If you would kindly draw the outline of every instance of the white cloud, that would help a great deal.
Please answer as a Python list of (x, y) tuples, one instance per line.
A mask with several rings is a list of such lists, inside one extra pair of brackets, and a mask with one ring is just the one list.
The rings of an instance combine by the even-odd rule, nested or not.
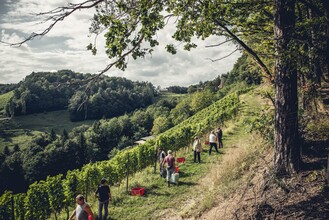
[[(23, 45), (19, 48), (8, 47), (0, 44), (0, 53), (2, 58), (0, 61), (0, 83), (13, 83), (19, 81), (32, 72), (60, 70), (61, 69), (70, 69), (77, 72), (88, 73), (96, 73), (100, 71), (110, 62), (105, 53), (105, 37), (99, 36), (97, 40), (98, 55), (93, 56), (90, 51), (86, 51), (86, 46), (90, 43), (94, 41), (94, 37), (89, 37), (89, 28), (94, 10), (82, 10), (60, 22), (45, 36), (41, 39), (37, 38), (33, 41)], [(216, 59), (225, 56), (234, 50), (235, 46), (229, 44), (225, 44), (217, 48), (205, 48), (206, 45), (222, 42), (224, 39), (212, 37), (205, 42), (200, 40), (196, 40), (199, 46), (189, 52), (183, 50), (180, 45), (177, 55), (172, 55), (165, 51), (164, 47), (169, 42), (179, 46), (179, 43), (172, 40), (171, 35), (175, 26), (170, 26), (160, 32), (157, 36), (160, 42), (160, 46), (156, 48), (152, 55), (148, 56), (144, 59), (133, 60), (130, 56), (128, 67), (124, 72), (116, 69), (112, 69), (106, 73), (106, 75), (115, 76), (122, 76), (132, 80), (148, 81), (156, 85), (160, 85), (164, 87), (172, 85), (178, 85), (185, 86), (207, 80), (211, 80), (220, 74), (230, 71), (239, 54), (238, 52), (223, 60), (216, 62), (212, 62), (206, 58)], [(30, 33), (42, 30), (47, 24), (40, 24), (41, 18), (31, 14), (43, 12), (68, 4), (68, 0), (47, 1), (33, 0), (20, 0), (11, 2), (9, 11), (2, 15), (0, 26), (1, 31), (0, 38), (3, 41), (17, 42), (21, 40)]]

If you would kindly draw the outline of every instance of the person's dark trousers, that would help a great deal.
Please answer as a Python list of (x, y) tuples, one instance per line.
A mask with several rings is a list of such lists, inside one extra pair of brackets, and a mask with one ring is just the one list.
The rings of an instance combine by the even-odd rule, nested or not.
[(223, 148), (223, 146), (222, 139), (219, 139), (218, 142), (218, 146), (219, 148)]
[[(108, 215), (108, 206), (109, 202), (108, 200), (104, 202), (99, 201), (98, 212), (98, 220), (104, 220), (102, 219), (106, 220)], [(104, 206), (104, 218), (102, 218), (102, 210)]]
[(211, 155), (212, 148), (214, 147), (217, 153), (219, 153), (217, 146), (217, 143), (210, 143), (210, 146), (209, 155)]
[(200, 164), (201, 159), (200, 161), (200, 152), (194, 151), (194, 162), (196, 162), (196, 157), (198, 157), (198, 161)]

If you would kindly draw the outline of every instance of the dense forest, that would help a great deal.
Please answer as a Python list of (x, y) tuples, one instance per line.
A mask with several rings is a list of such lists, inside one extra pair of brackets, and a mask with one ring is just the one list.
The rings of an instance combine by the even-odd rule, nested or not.
[[(151, 83), (143, 82), (133, 82), (124, 78), (116, 77), (110, 77), (104, 76), (96, 81), (91, 80), (95, 76), (88, 74), (75, 73), (69, 70), (62, 70), (57, 72), (43, 72), (33, 73), (27, 76), (24, 80), (20, 82), (19, 87), (14, 90), (14, 95), (11, 100), (7, 105), (6, 112), (8, 116), (13, 116), (65, 109), (69, 109), (72, 121), (88, 119), (92, 119), (109, 118), (121, 115), (126, 112), (128, 113), (138, 108), (144, 108), (153, 103), (156, 92), (154, 87)], [(94, 82), (91, 84), (85, 84), (88, 80)]]

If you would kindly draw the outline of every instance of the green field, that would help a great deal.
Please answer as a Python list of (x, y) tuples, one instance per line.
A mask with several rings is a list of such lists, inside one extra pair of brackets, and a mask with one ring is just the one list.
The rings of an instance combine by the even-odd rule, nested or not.
[(10, 92), (0, 95), (0, 117), (4, 117), (5, 115), (5, 108), (10, 99), (13, 95), (14, 94), (12, 90), (11, 92)]
[(28, 146), (26, 146), (38, 133), (45, 132), (50, 132), (53, 128), (57, 134), (61, 134), (64, 129), (69, 132), (72, 128), (85, 124), (86, 125), (91, 125), (95, 120), (89, 120), (78, 122), (71, 122), (69, 116), (69, 112), (65, 110), (56, 111), (20, 116), (14, 117), (13, 119), (3, 120), (1, 121), (0, 136), (0, 151), (3, 147), (7, 146), (10, 148), (17, 144), (23, 149)]

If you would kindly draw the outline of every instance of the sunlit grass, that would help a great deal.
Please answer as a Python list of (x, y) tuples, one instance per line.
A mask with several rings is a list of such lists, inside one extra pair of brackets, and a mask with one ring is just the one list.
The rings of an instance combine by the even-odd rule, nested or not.
[(3, 115), (5, 115), (5, 108), (10, 99), (13, 95), (14, 94), (12, 90), (11, 92), (10, 92), (3, 94), (0, 95), (0, 116)]
[(21, 149), (26, 148), (28, 144), (32, 141), (36, 134), (43, 132), (50, 132), (53, 128), (56, 133), (61, 135), (64, 129), (69, 132), (73, 128), (84, 124), (88, 125), (92, 125), (95, 120), (89, 120), (78, 122), (71, 122), (70, 120), (68, 111), (65, 110), (57, 111), (27, 115), (19, 116), (13, 118), (6, 122), (6, 128), (1, 131), (0, 142), (0, 149), (6, 146), (12, 148), (15, 144), (19, 145)]

